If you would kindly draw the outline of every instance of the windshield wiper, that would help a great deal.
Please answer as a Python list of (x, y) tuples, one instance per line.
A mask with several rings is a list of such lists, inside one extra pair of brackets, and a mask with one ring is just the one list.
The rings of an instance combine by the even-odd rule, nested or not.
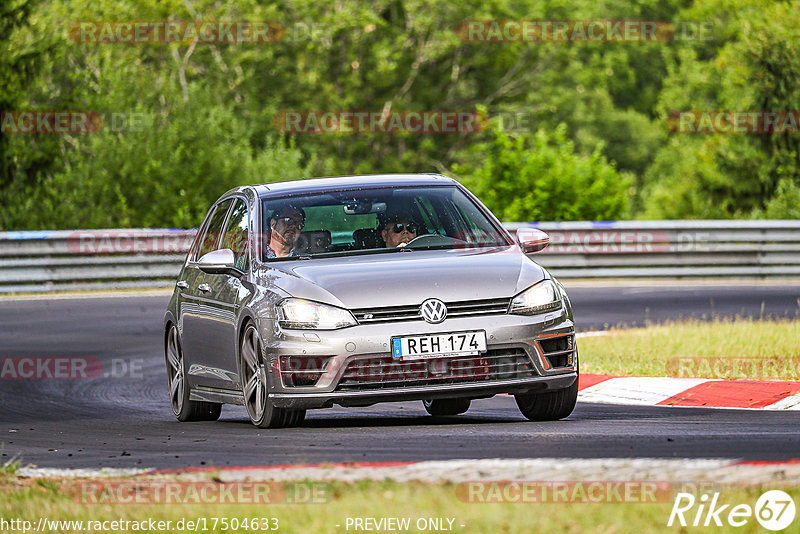
[(392, 248), (384, 248), (366, 249), (342, 251), (326, 253), (320, 253), (313, 256), (315, 257), (335, 257), (361, 255), (381, 254), (401, 252), (405, 249), (402, 247), (394, 247)]
[(506, 243), (476, 243), (472, 244), (462, 243), (457, 244), (448, 244), (412, 246), (404, 248), (411, 250), (433, 250), (456, 249), (462, 250), (471, 249), (498, 248), (505, 246), (510, 246)]
[(311, 254), (305, 254), (293, 256), (289, 256), (274, 258), (269, 258), (265, 260), (265, 263), (276, 261), (284, 261), (307, 260), (315, 258), (325, 258), (360, 255), (379, 254), (401, 252), (406, 248), (403, 247), (396, 248), (379, 248), (371, 249), (349, 250), (330, 252), (326, 252)]

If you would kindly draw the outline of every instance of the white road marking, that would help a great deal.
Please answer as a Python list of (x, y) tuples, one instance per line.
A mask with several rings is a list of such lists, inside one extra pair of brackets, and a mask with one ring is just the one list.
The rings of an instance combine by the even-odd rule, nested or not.
[(776, 410), (800, 410), (800, 393), (792, 396), (786, 397), (777, 402), (767, 406), (763, 409)]
[(709, 381), (708, 379), (700, 379), (657, 377), (621, 377), (607, 380), (586, 388), (579, 393), (578, 401), (601, 403), (643, 405), (654, 405), (688, 389)]
[(605, 336), (609, 335), (609, 331), (589, 331), (587, 332), (582, 332), (576, 333), (576, 338), (578, 339), (588, 337)]

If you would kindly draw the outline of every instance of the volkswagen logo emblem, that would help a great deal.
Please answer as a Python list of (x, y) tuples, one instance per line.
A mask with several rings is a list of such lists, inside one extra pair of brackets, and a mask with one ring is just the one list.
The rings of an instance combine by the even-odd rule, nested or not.
[(440, 323), (447, 317), (447, 308), (443, 301), (431, 298), (433, 299), (428, 299), (423, 302), (420, 308), (420, 313), (422, 317), (426, 322), (435, 324)]

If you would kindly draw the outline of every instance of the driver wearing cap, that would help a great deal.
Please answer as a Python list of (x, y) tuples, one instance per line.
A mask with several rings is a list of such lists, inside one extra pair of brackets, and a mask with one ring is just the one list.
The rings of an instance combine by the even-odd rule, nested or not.
[(267, 258), (277, 258), (295, 255), (295, 246), (305, 225), (305, 211), (301, 208), (288, 205), (274, 212), (269, 221), (270, 227), (270, 240), (267, 246), (266, 253)]

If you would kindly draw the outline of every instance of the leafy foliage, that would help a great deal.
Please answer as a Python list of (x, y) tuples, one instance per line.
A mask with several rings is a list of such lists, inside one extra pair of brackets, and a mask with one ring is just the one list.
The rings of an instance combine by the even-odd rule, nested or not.
[(566, 136), (566, 128), (562, 123), (552, 134), (540, 129), (530, 140), (523, 136), (513, 139), (500, 130), (493, 130), (487, 143), (474, 146), (472, 150), (485, 155), (481, 167), (472, 169), (456, 166), (456, 171), (462, 173), (464, 184), (480, 197), (495, 214), (503, 220), (516, 221), (557, 220), (612, 220), (627, 216), (629, 179), (617, 172), (602, 154), (602, 145), (598, 146), (591, 155), (585, 156), (574, 153), (574, 145)]
[[(440, 172), (461, 175), (504, 219), (797, 217), (799, 135), (669, 133), (667, 126), (670, 113), (677, 110), (800, 110), (800, 0), (639, 0), (635, 2), (536, 0), (467, 0), (455, 3), (414, 0), (341, 1), (331, 5), (307, 0), (263, 4), (256, 0), (6, 0), (0, 8), (0, 110), (85, 110), (103, 114), (104, 129), (92, 134), (0, 134), (0, 230), (114, 226), (196, 226), (211, 201), (233, 185), (333, 174), (385, 172)], [(490, 117), (491, 130), (478, 134), (282, 134), (272, 123), (277, 113), (292, 110), (347, 111), (480, 110)], [(279, 21), (287, 31), (276, 43), (85, 43), (70, 39), (69, 25), (79, 21), (133, 21), (138, 20)], [(465, 42), (455, 30), (462, 20), (489, 20), (662, 20), (675, 24), (675, 38), (659, 42)], [(500, 117), (517, 117), (512, 129), (501, 125)]]
[[(644, 184), (644, 215), (655, 218), (794, 217), (795, 210), (786, 204), (800, 185), (800, 140), (796, 133), (740, 134), (677, 134), (657, 152), (652, 166), (646, 170)], [(797, 2), (776, 3), (755, 1), (733, 5), (725, 0), (715, 0), (686, 12), (689, 16), (705, 15), (716, 6), (722, 12), (736, 9), (737, 17), (728, 15), (728, 38), (708, 60), (698, 59), (709, 50), (687, 48), (678, 50), (669, 63), (670, 75), (661, 95), (659, 108), (664, 121), (671, 110), (800, 111), (800, 88), (795, 81), (800, 74), (800, 10)]]

